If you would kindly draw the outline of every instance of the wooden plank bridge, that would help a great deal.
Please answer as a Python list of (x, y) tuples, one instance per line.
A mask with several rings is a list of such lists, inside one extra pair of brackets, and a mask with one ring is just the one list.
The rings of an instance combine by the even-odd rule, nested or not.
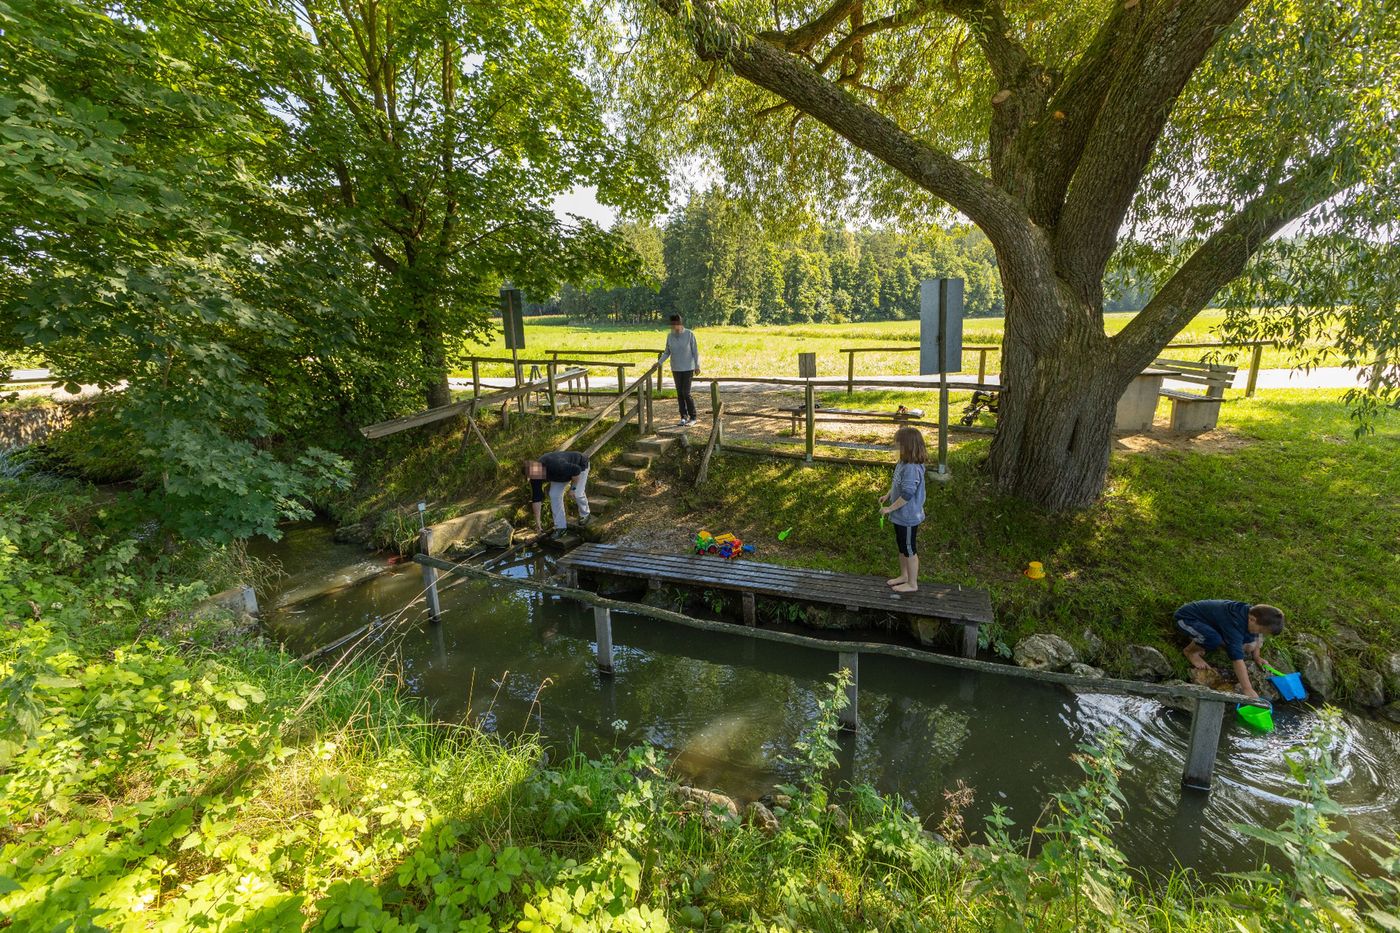
[(970, 658), (976, 655), (979, 626), (994, 621), (990, 594), (984, 590), (951, 585), (921, 583), (916, 593), (895, 593), (882, 578), (776, 565), (747, 560), (729, 560), (703, 555), (676, 555), (637, 551), (614, 545), (592, 543), (580, 546), (561, 557), (558, 564), (575, 587), (579, 571), (645, 579), (653, 587), (671, 583), (734, 591), (741, 595), (745, 624), (756, 625), (755, 596), (773, 597), (854, 610), (873, 610), (934, 619), (963, 626), (962, 654)]

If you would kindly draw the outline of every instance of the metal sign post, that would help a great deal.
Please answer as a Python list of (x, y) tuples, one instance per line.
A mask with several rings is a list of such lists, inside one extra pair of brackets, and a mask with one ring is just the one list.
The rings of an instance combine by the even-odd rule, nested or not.
[[(500, 290), (500, 304), (503, 330), (506, 347), (511, 351), (514, 386), (518, 389), (522, 383), (521, 366), (519, 362), (519, 350), (524, 349), (523, 310), (523, 296), (519, 289), (506, 285)], [(523, 414), (524, 408), (523, 395), (519, 400), (519, 409)]]
[(948, 473), (947, 461), (949, 416), (948, 373), (961, 371), (963, 300), (963, 280), (956, 278), (925, 279), (921, 284), (921, 334), (920, 375), (939, 374), (939, 426), (937, 480), (946, 480)]

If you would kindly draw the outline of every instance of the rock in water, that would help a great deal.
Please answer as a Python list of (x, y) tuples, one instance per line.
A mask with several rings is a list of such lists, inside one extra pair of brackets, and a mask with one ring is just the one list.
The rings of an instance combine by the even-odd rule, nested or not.
[(769, 808), (762, 803), (756, 801), (749, 804), (745, 810), (746, 821), (751, 825), (755, 826), (767, 835), (773, 835), (777, 833), (780, 827), (777, 818)]
[(1392, 701), (1380, 710), (1380, 715), (1391, 722), (1400, 724), (1400, 701)]
[(726, 823), (737, 823), (741, 817), (739, 807), (733, 799), (720, 793), (683, 785), (675, 789), (676, 796), (681, 800), (684, 808), (700, 812), (707, 827), (716, 828)]
[(1020, 640), (1013, 649), (1013, 658), (1016, 664), (1024, 668), (1035, 670), (1062, 671), (1078, 660), (1074, 647), (1060, 636), (1048, 634), (1033, 634)]
[(1159, 649), (1144, 645), (1129, 645), (1128, 656), (1131, 676), (1139, 680), (1155, 681), (1164, 679), (1172, 675), (1173, 669), (1171, 664)]
[(1351, 699), (1360, 706), (1370, 709), (1377, 709), (1385, 704), (1385, 695), (1384, 682), (1381, 674), (1375, 671), (1364, 669), (1358, 672), (1357, 680), (1351, 692)]
[(501, 518), (490, 523), (483, 532), (480, 539), (485, 546), (496, 548), (507, 548), (511, 546), (514, 534), (514, 528), (507, 519)]
[(1069, 667), (1070, 672), (1076, 676), (1099, 679), (1104, 677), (1105, 673), (1102, 669), (1080, 662), (1072, 662)]
[(1319, 639), (1310, 635), (1298, 636), (1292, 655), (1308, 689), (1321, 699), (1326, 700), (1333, 694), (1335, 685), (1333, 665), (1327, 646)]

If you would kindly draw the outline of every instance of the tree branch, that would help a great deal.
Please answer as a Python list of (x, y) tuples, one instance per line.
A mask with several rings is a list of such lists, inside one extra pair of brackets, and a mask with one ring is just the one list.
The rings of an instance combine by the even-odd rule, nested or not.
[(1140, 371), (1193, 319), (1220, 290), (1242, 273), (1250, 260), (1284, 226), (1353, 185), (1355, 179), (1338, 173), (1336, 154), (1311, 160), (1291, 177), (1265, 189), (1205, 240), (1168, 280), (1150, 301), (1111, 342), (1116, 358), (1126, 370)]
[(655, 0), (660, 8), (686, 25), (694, 39), (697, 53), (703, 60), (724, 62), (738, 75), (780, 97), (959, 210), (985, 230), (995, 243), (1017, 243), (1026, 249), (1034, 249), (1033, 241), (1041, 241), (1021, 207), (987, 178), (946, 153), (923, 142), (799, 60), (768, 43), (743, 34), (737, 26), (718, 13), (711, 0)]
[(1083, 154), (1074, 172), (1056, 230), (1056, 270), (1086, 305), (1101, 305), (1103, 271), (1117, 243), (1118, 234), (1161, 133), (1181, 92), (1204, 58), (1250, 0), (1175, 0), (1152, 6), (1131, 19), (1135, 27), (1132, 40), (1119, 56), (1100, 108), (1080, 150)]
[(772, 30), (760, 33), (760, 38), (787, 51), (795, 53), (805, 53), (827, 36), (844, 20), (862, 4), (862, 0), (835, 0), (829, 8), (815, 19), (795, 29), (787, 31)]

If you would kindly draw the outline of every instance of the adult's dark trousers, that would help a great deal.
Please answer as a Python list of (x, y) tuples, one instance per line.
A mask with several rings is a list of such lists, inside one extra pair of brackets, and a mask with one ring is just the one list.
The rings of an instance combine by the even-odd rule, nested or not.
[(695, 404), (691, 393), (694, 371), (672, 371), (673, 378), (675, 383), (678, 399), (679, 413), (681, 418), (694, 420), (697, 416)]

